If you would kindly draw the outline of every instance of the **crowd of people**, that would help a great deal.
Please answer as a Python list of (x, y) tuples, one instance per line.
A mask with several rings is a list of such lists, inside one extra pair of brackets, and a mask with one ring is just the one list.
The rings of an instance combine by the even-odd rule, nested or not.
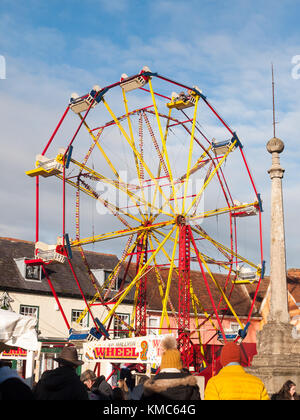
[(165, 401), (227, 400), (300, 400), (296, 390), (296, 384), (289, 379), (276, 394), (269, 396), (263, 382), (257, 377), (246, 372), (241, 365), (241, 353), (239, 345), (235, 343), (228, 343), (223, 346), (220, 359), (222, 367), (218, 374), (210, 378), (206, 385), (204, 395), (200, 395), (200, 390), (195, 376), (182, 366), (181, 355), (177, 348), (176, 340), (171, 337), (166, 337), (162, 343), (162, 355), (159, 373), (150, 378), (146, 375), (141, 375), (137, 384), (128, 368), (121, 368), (120, 375), (117, 387), (113, 387), (108, 383), (103, 375), (97, 377), (93, 370), (86, 370), (79, 376), (76, 372), (77, 367), (84, 363), (78, 358), (76, 347), (64, 347), (56, 360), (58, 364), (58, 368), (44, 372), (37, 384), (31, 390), (17, 373), (4, 363), (0, 361), (0, 400), (83, 400), (138, 401)]

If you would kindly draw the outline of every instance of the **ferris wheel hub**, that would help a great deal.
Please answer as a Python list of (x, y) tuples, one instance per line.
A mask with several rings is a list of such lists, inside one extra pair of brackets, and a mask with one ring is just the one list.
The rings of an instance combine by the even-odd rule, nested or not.
[(181, 215), (177, 215), (176, 218), (176, 223), (178, 226), (182, 226), (186, 225), (187, 222), (185, 216)]

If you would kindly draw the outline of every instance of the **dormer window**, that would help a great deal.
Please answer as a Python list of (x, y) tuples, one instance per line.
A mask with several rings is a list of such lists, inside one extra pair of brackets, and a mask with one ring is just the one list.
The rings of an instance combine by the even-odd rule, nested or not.
[(25, 280), (41, 281), (41, 266), (39, 265), (40, 266), (26, 265), (25, 263)]
[[(106, 281), (107, 285), (106, 289), (108, 288), (109, 282), (110, 281), (107, 281), (112, 272), (111, 270), (99, 269), (91, 269), (91, 271), (95, 277), (101, 287)], [(118, 290), (122, 280), (121, 278), (117, 278), (114, 286), (110, 289), (116, 291)]]
[(26, 260), (31, 258), (17, 258), (19, 259), (14, 259), (15, 262), (21, 275), (24, 280), (29, 281), (41, 282), (42, 276), (42, 269), (40, 265), (29, 265), (25, 263), (25, 259)]

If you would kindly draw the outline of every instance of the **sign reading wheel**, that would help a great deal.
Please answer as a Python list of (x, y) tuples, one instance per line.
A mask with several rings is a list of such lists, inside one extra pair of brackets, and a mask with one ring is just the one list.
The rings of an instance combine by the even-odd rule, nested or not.
[(99, 362), (103, 360), (115, 363), (141, 363), (160, 364), (161, 360), (161, 354), (160, 350), (161, 346), (161, 342), (167, 335), (158, 335), (156, 336), (148, 336), (101, 341), (84, 343), (83, 348), (83, 358), (86, 362), (90, 361)]

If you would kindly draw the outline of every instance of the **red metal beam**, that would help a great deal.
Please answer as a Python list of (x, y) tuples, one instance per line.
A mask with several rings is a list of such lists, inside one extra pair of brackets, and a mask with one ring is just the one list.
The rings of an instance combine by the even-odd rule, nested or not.
[(67, 319), (62, 307), (60, 303), (57, 295), (55, 290), (53, 286), (50, 278), (44, 266), (42, 264), (42, 268), (45, 276), (48, 282), (50, 288), (58, 306), (60, 311), (62, 315), (66, 325), (68, 329), (68, 332), (70, 329), (70, 325)]
[[(138, 292), (136, 308), (135, 321), (135, 328), (137, 336), (145, 336), (147, 333), (146, 317), (147, 305), (146, 299), (147, 293), (147, 275), (143, 275), (139, 282), (137, 286), (138, 288)], [(141, 235), (139, 241), (137, 245), (137, 274), (146, 262), (147, 260), (147, 237), (145, 242), (145, 236)]]
[(186, 225), (180, 225), (179, 228), (179, 271), (178, 294), (178, 340), (184, 366), (188, 367), (191, 361), (190, 358), (191, 349), (190, 336), (190, 265), (191, 261), (190, 250), (190, 227)]

